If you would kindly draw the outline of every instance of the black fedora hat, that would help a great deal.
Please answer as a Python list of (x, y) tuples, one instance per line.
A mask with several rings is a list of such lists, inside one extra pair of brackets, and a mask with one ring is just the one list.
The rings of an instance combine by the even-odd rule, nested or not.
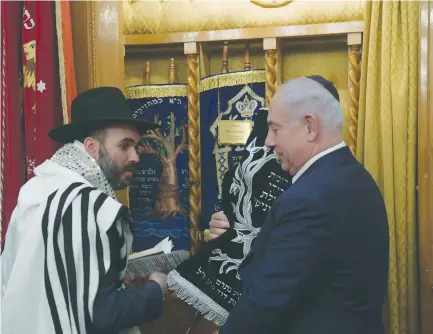
[(49, 133), (50, 138), (58, 142), (68, 142), (85, 137), (95, 130), (101, 129), (112, 124), (132, 124), (136, 126), (140, 134), (160, 126), (149, 121), (137, 119), (133, 117), (133, 112), (126, 98), (120, 89), (113, 87), (98, 87), (86, 91), (80, 94), (73, 100), (71, 110), (71, 123), (52, 129)]

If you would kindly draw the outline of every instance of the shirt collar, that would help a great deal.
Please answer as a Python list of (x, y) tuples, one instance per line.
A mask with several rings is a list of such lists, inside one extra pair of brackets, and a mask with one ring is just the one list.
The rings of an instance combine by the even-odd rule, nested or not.
[(324, 151), (316, 155), (306, 162), (298, 172), (293, 176), (292, 180), (292, 184), (296, 182), (303, 173), (315, 162), (324, 156), (330, 153), (346, 146), (345, 142), (344, 141), (332, 147), (331, 147)]

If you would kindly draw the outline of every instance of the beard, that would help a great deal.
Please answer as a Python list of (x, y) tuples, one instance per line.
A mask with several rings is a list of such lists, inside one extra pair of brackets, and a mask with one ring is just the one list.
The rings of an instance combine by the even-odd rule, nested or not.
[(114, 190), (118, 190), (123, 189), (129, 186), (132, 182), (132, 178), (122, 179), (122, 174), (126, 171), (133, 171), (134, 167), (133, 165), (129, 165), (122, 167), (116, 165), (114, 161), (110, 158), (109, 154), (104, 145), (100, 145), (99, 154), (99, 160), (98, 162), (102, 171), (106, 178), (109, 183)]

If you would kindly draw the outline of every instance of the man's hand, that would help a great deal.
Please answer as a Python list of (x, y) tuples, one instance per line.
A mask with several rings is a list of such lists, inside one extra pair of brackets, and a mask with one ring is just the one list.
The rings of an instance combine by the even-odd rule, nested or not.
[(126, 277), (122, 280), (127, 289), (132, 288), (136, 286), (144, 284), (148, 279), (147, 277), (143, 277), (138, 273), (136, 273), (135, 278), (131, 280), (125, 276)]
[(210, 223), (209, 222), (210, 228), (210, 239), (212, 240), (216, 238), (226, 232), (226, 230), (230, 227), (228, 219), (224, 213), (222, 212), (224, 211), (221, 211), (217, 212), (212, 215)]
[(164, 293), (165, 294), (166, 294), (168, 290), (167, 285), (167, 275), (163, 273), (159, 272), (154, 272), (149, 276), (149, 280), (152, 280), (158, 283), (161, 287)]

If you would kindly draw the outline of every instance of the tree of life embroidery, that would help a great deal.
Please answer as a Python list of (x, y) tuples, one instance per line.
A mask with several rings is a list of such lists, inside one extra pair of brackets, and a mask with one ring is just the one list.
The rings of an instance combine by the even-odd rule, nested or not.
[[(237, 167), (234, 175), (233, 182), (230, 188), (230, 194), (237, 195), (237, 202), (232, 204), (236, 218), (236, 221), (234, 225), (237, 235), (231, 242), (243, 244), (243, 254), (242, 258), (232, 258), (226, 254), (220, 249), (215, 249), (211, 252), (216, 256), (210, 257), (210, 261), (222, 261), (219, 271), (220, 274), (236, 270), (236, 278), (240, 280), (238, 269), (240, 265), (250, 251), (252, 242), (257, 236), (261, 227), (254, 227), (251, 217), (253, 201), (252, 199), (254, 175), (269, 161), (276, 158), (276, 156), (271, 148), (264, 146), (255, 146), (256, 142), (256, 138), (245, 148), (249, 153), (248, 157), (241, 163)], [(259, 153), (263, 151), (262, 158), (253, 160), (255, 155)]]

